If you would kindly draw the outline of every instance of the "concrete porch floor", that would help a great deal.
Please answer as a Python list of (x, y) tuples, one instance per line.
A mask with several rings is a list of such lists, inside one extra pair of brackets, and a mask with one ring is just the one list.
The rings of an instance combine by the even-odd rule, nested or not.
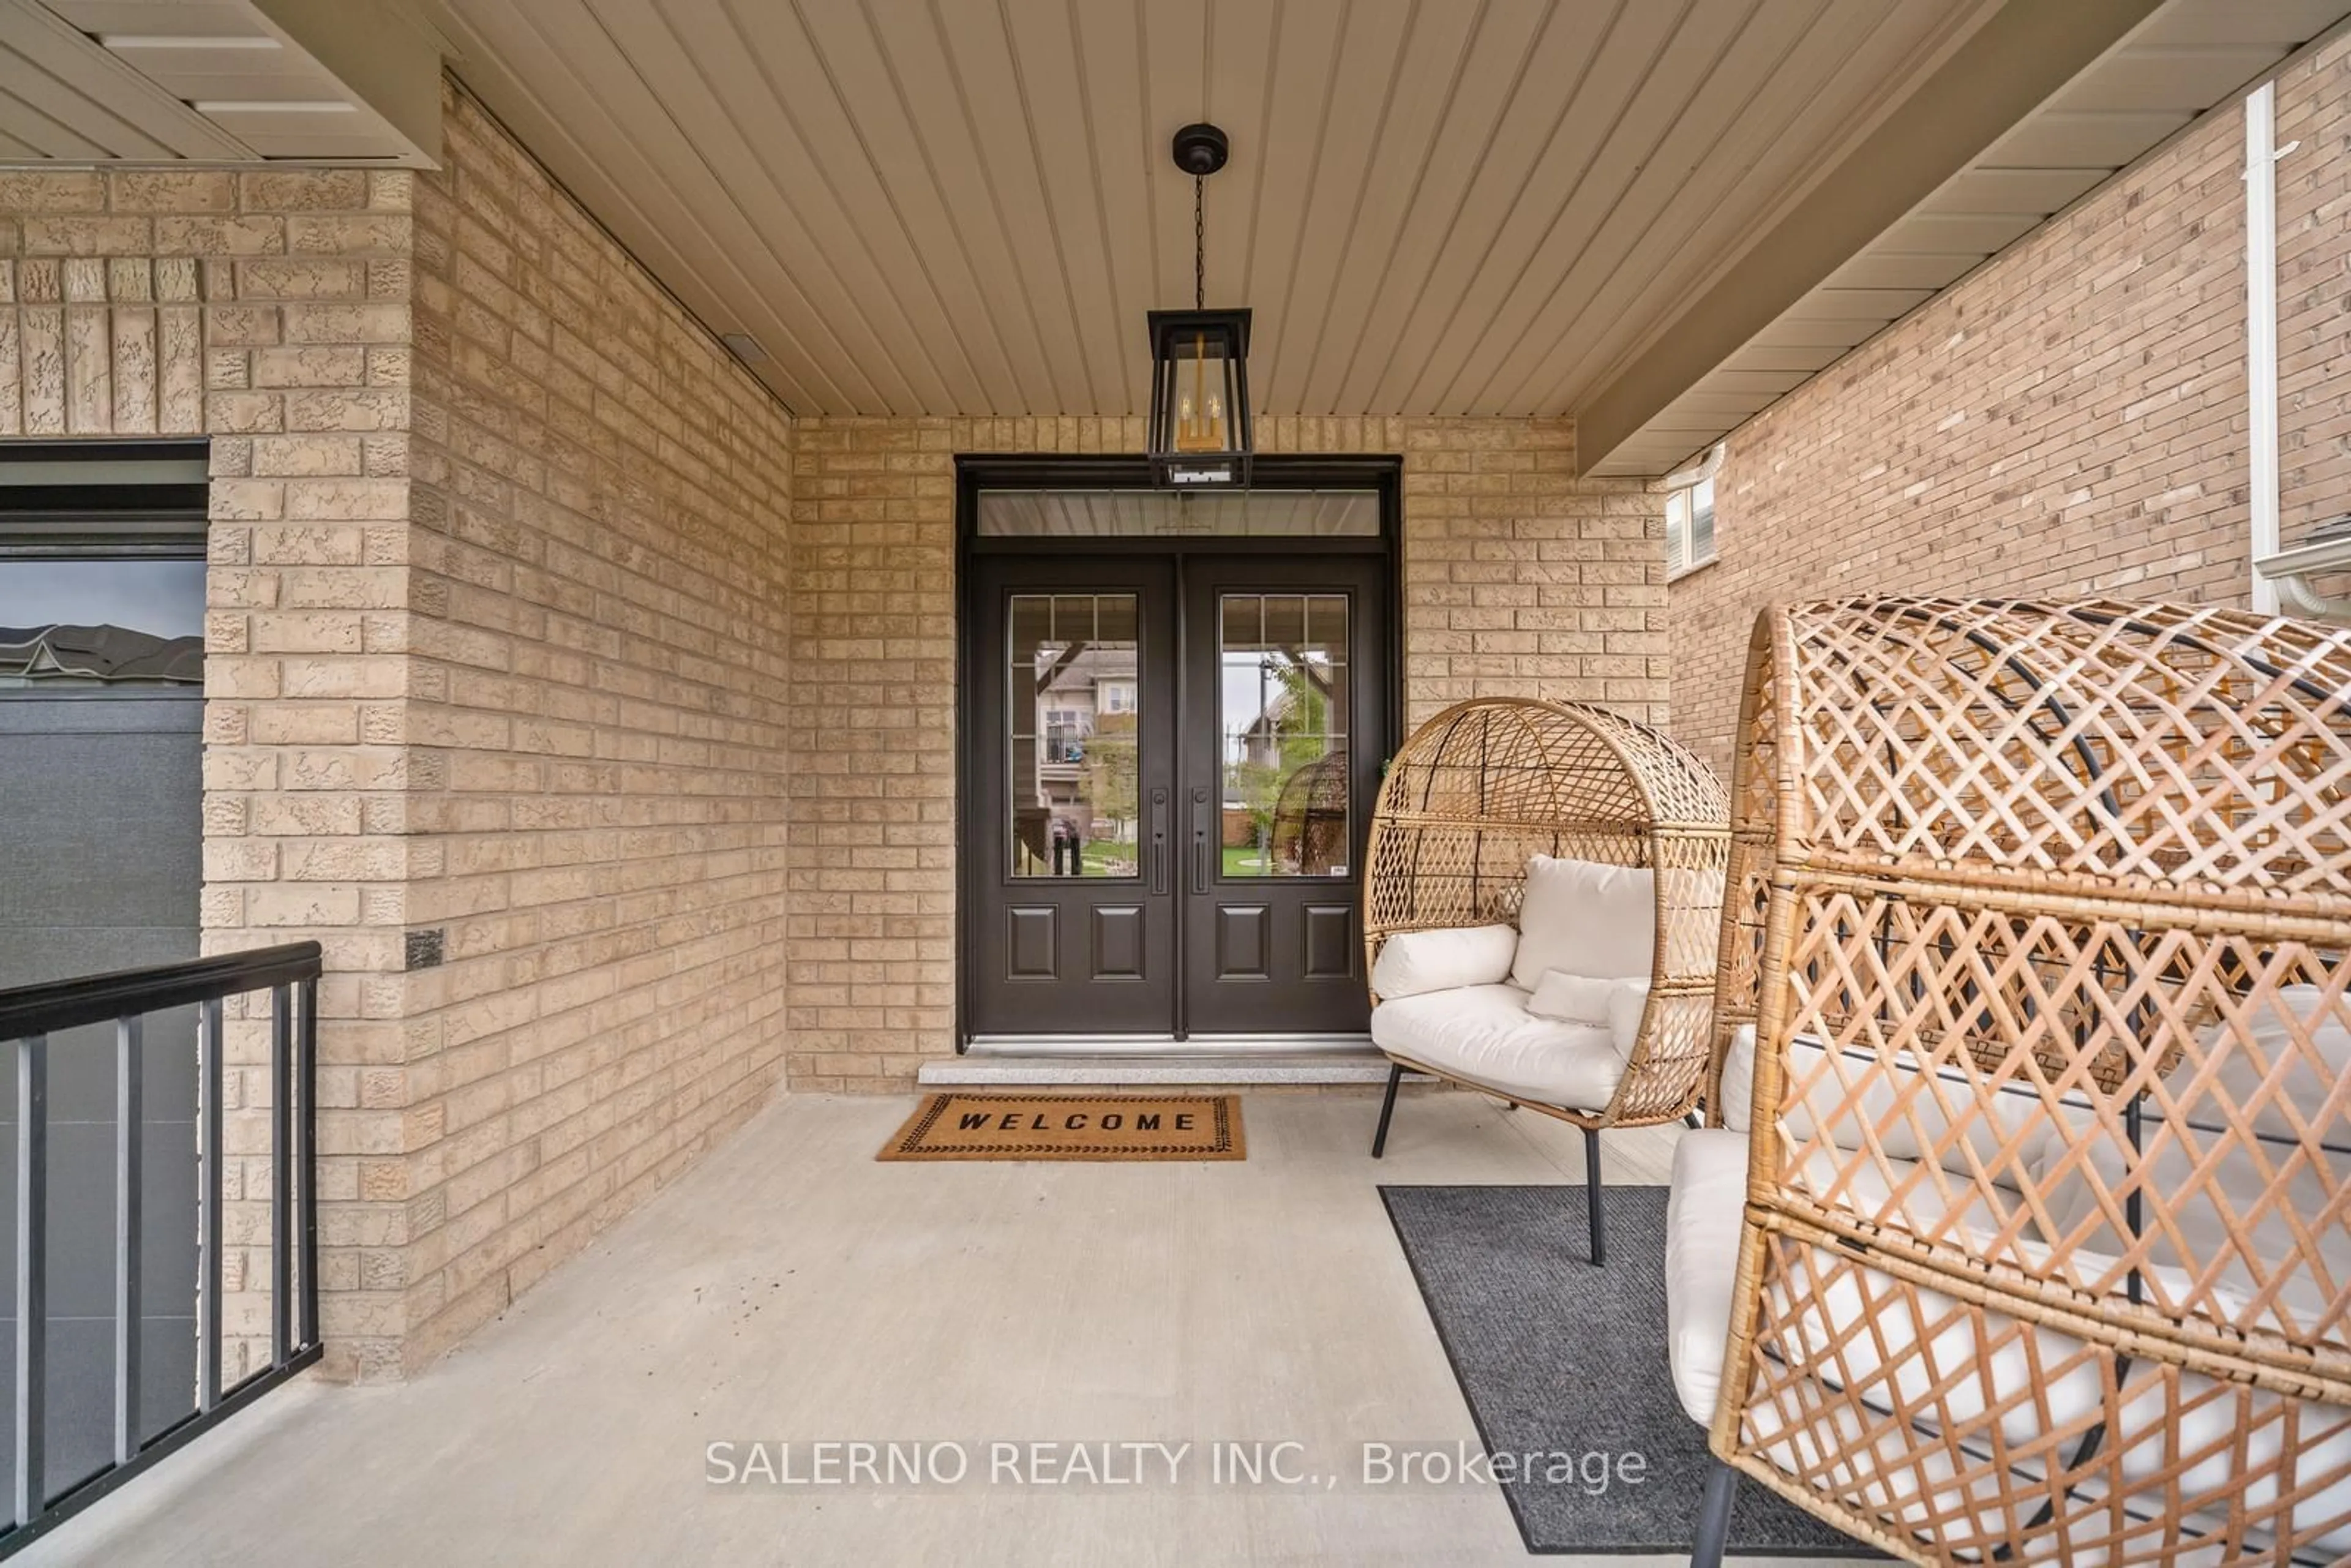
[[(21, 1563), (62, 1563), (282, 1565), (1039, 1563), (1496, 1563), (1529, 1562), (1499, 1490), (1179, 1487), (721, 1488), (705, 1481), (709, 1442), (958, 1439), (977, 1457), (989, 1440), (1296, 1439), (1323, 1469), (1353, 1466), (1361, 1441), (1476, 1444), (1475, 1430), (1374, 1189), (1379, 1183), (1580, 1183), (1581, 1137), (1566, 1125), (1461, 1093), (1407, 1096), (1383, 1163), (1365, 1155), (1377, 1102), (1356, 1094), (1259, 1094), (1246, 1099), (1247, 1162), (1217, 1165), (880, 1164), (872, 1155), (908, 1111), (909, 1100), (793, 1097), (771, 1105), (719, 1151), (441, 1363), (396, 1388), (294, 1385), (35, 1545)], [(1677, 1128), (1609, 1134), (1610, 1180), (1662, 1182)]]

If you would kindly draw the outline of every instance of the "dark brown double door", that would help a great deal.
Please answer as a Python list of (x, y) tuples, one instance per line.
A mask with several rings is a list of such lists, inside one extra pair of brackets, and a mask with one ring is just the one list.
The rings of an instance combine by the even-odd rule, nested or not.
[(1177, 1040), (1361, 1033), (1366, 1026), (1357, 872), (1380, 766), (1390, 747), (1385, 559), (1373, 556), (1172, 553), (974, 558), (964, 649), (970, 747), (965, 831), (965, 1028), (972, 1037), (1121, 1036)]

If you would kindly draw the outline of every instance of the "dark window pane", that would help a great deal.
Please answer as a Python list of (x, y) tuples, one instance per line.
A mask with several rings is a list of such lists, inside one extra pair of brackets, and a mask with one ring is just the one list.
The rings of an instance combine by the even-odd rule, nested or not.
[(1351, 801), (1347, 747), (1349, 691), (1346, 664), (1348, 601), (1344, 595), (1228, 594), (1219, 601), (1220, 710), (1224, 782), (1223, 872), (1236, 876), (1344, 876), (1347, 871)]
[(152, 559), (0, 560), (0, 689), (58, 685), (201, 685), (205, 566), (202, 560)]
[(1008, 682), (1012, 875), (1129, 877), (1138, 874), (1138, 601), (1134, 594), (1114, 594), (1013, 595), (1011, 609)]
[(1224, 495), (1152, 491), (1031, 491), (986, 490), (978, 497), (977, 531), (984, 537), (1026, 538), (1047, 537), (1378, 537), (1381, 509), (1376, 493), (1262, 490)]

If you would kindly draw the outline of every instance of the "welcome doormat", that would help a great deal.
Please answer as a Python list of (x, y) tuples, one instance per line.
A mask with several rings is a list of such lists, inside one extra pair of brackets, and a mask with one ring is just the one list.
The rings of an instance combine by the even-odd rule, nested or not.
[(882, 1160), (1207, 1161), (1246, 1158), (1240, 1108), (1238, 1095), (1091, 1095), (941, 1092), (930, 1095), (876, 1156)]

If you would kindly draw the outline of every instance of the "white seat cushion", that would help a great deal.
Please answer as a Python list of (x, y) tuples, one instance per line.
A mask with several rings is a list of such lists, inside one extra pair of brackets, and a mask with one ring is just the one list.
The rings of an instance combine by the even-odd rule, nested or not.
[[(1669, 1348), (1677, 1393), (1693, 1419), (1710, 1423), (1719, 1389), (1745, 1198), (1750, 1133), (1707, 1129), (1684, 1134), (1676, 1144), (1668, 1203), (1667, 1260)], [(1963, 1230), (1986, 1230), (1996, 1220), (1971, 1187), (1909, 1182), (1920, 1162), (1897, 1158), (1847, 1171), (1834, 1151), (1815, 1146), (1789, 1176), (1794, 1183), (1818, 1192), (1835, 1187), (1853, 1212), (1930, 1233), (1949, 1222)], [(1839, 1326), (1871, 1314), (1849, 1280), (1824, 1292)], [(1906, 1309), (1881, 1307), (1881, 1334), (1888, 1343), (1904, 1344), (1916, 1335)], [(1877, 1366), (1874, 1343), (1845, 1343), (1838, 1353), (1857, 1377)], [(1828, 1326), (1810, 1322), (1799, 1325), (1824, 1354), (1839, 1336)], [(1945, 1326), (1937, 1342), (1958, 1345), (1964, 1331)], [(1963, 1387), (1949, 1395), (1953, 1408), (1967, 1407), (1970, 1391)], [(1957, 1195), (1964, 1206), (1952, 1212), (1946, 1200)], [(1942, 1322), (1950, 1313), (1928, 1313), (1929, 1321)], [(1897, 1201), (1888, 1195), (1898, 1188), (1907, 1194)]]
[(1604, 1109), (1614, 1095), (1625, 1066), (1606, 1027), (1562, 1022), (1536, 1017), (1526, 1010), (1527, 992), (1510, 985), (1483, 985), (1382, 1001), (1371, 1015), (1371, 1037), (1381, 1049), (1442, 1073), (1533, 1103), (1583, 1110)]
[(1708, 1128), (1685, 1134), (1675, 1145), (1668, 1205), (1665, 1270), (1667, 1288), (1668, 1349), (1675, 1390), (1687, 1415), (1702, 1425), (1711, 1424), (1719, 1399), (1732, 1304), (1746, 1186), (1749, 1137), (1745, 1133)]
[[(2080, 1426), (2103, 1409), (2105, 1355), (2084, 1357), (2082, 1342), (2054, 1328), (2035, 1326), (2012, 1333), (2012, 1320), (1992, 1312), (1987, 1340), (1979, 1341), (1977, 1317), (1941, 1291), (1922, 1288), (1907, 1291), (1877, 1270), (1841, 1270), (1826, 1284), (1827, 1262), (1847, 1260), (1828, 1249), (1802, 1249), (1765, 1315), (1804, 1345), (1807, 1358), (1830, 1381), (1846, 1383), (1875, 1408), (1938, 1412), (1973, 1431), (1970, 1452), (1989, 1458), (1984, 1419), (1989, 1413), (2012, 1453), (2058, 1427)], [(2341, 1407), (2309, 1401), (2293, 1429), (2277, 1418), (2282, 1396), (2266, 1391), (2225, 1391), (2202, 1373), (2178, 1373), (2179, 1429), (2164, 1421), (2161, 1385), (2142, 1381), (2106, 1435), (2105, 1449), (2121, 1455), (2137, 1518), (2159, 1517), (2178, 1496), (2228, 1485), (2239, 1473), (2257, 1476), (2247, 1500), (2263, 1510), (2277, 1497), (2273, 1465), (2292, 1430), (2305, 1486), (2339, 1471), (2351, 1458), (2351, 1428)], [(2320, 1542), (2331, 1557), (2351, 1545), (2351, 1526), (2339, 1523), (2351, 1501), (2351, 1481), (2337, 1480), (2296, 1501), (2292, 1511), (2298, 1530), (2335, 1523)], [(1889, 1419), (1878, 1427), (1888, 1469), (1899, 1469), (1916, 1441)], [(2165, 1294), (2186, 1292), (2187, 1276), (2158, 1267), (2148, 1276)], [(2022, 1478), (2042, 1474), (2042, 1459), (2028, 1456), (2012, 1461)], [(1773, 1414), (1758, 1405), (1749, 1411), (1760, 1427), (1771, 1427)], [(2198, 1458), (2174, 1479), (2172, 1469), (2184, 1454)], [(1774, 1460), (1789, 1464), (1794, 1458), (1781, 1446)], [(1978, 1503), (1997, 1510), (1999, 1500), (1986, 1493)], [(1896, 1368), (1888, 1389), (1886, 1352)], [(1790, 1305), (1800, 1297), (1809, 1303), (1802, 1313)], [(2036, 1367), (2047, 1380), (2034, 1393)]]
[(1650, 870), (1538, 855), (1530, 858), (1519, 926), (1520, 941), (1510, 979), (1520, 988), (1531, 991), (1550, 969), (1560, 969), (1573, 975), (1607, 978), (1646, 978), (1652, 975), (1656, 912)]
[[(2273, 1305), (2258, 1315), (2304, 1334), (2329, 1319), (2344, 1280), (2351, 1277), (2351, 1234), (2336, 1218), (2346, 1176), (2344, 1155), (2329, 1155), (2323, 1167), (2313, 1164), (2299, 1143), (2247, 1145), (2193, 1128), (2177, 1128), (2149, 1117), (2144, 1155), (2134, 1158), (2121, 1140), (2095, 1134), (2044, 1155), (2046, 1204), (2054, 1237), (2073, 1242), (2075, 1277), (2087, 1282), (2126, 1249), (2115, 1223), (2118, 1201), (2098, 1202), (2097, 1185), (2117, 1192), (2134, 1165), (2149, 1167), (2153, 1187), (2166, 1195), (2167, 1221), (2150, 1235), (2146, 1257), (2159, 1270), (2184, 1270), (2208, 1276), (2216, 1288), (2210, 1308), (2236, 1311), (2266, 1290)], [(2183, 1282), (2179, 1300), (2202, 1294)], [(2209, 1123), (2216, 1112), (2205, 1108), (2197, 1120)]]
[[(2075, 1164), (2085, 1157), (2111, 1183), (2120, 1180), (2122, 1154), (2072, 1106), (2051, 1115), (2036, 1094), (1977, 1094), (1964, 1074), (1948, 1067), (1922, 1085), (1907, 1061), (1887, 1071), (1861, 1052), (1830, 1064), (1816, 1041), (1799, 1038), (1791, 1048), (1789, 1070), (1813, 1085), (1782, 1122), (1804, 1150), (1787, 1179), (1876, 1221), (1986, 1252), (1998, 1220), (1972, 1183), (1918, 1180), (1918, 1156), (1941, 1145), (1953, 1113), (1964, 1118), (1968, 1139), (1940, 1151), (1955, 1176), (2019, 1130), (2047, 1126), (2037, 1154), (2018, 1150), (2054, 1226), (2072, 1239), (2075, 1275), (2091, 1280), (2117, 1271), (2099, 1249), (2121, 1246)], [(1907, 1294), (1874, 1269), (1815, 1288), (1812, 1262), (1836, 1255), (1800, 1252), (1767, 1313), (1879, 1407), (1936, 1408), (1973, 1427), (1989, 1410), (2011, 1446), (2098, 1413), (2103, 1399), (2100, 1359), (2078, 1359), (2080, 1342), (2050, 1327), (2005, 1335), (1987, 1363), (1978, 1360), (1974, 1317), (1936, 1290)], [(1718, 1400), (1735, 1278), (1749, 1135), (1744, 1130), (1687, 1134), (1677, 1145), (1667, 1239), (1669, 1347), (1677, 1394), (1693, 1419), (1710, 1424)], [(2290, 1429), (2274, 1417), (2281, 1396), (2262, 1391), (2207, 1398), (2216, 1385), (2200, 1373), (2179, 1374), (2183, 1431), (2173, 1435), (2151, 1388), (2127, 1402), (2106, 1446), (2122, 1453), (2137, 1516), (2158, 1517), (2178, 1493), (2167, 1479), (2182, 1451), (2203, 1456), (2176, 1484), (2188, 1492), (2227, 1484), (2235, 1473), (2266, 1474)], [(2291, 1253), (2290, 1226), (2274, 1214), (2245, 1223), (2268, 1179), (2248, 1153), (2234, 1150), (2211, 1165), (2205, 1177), (2234, 1211), (2178, 1197), (2174, 1228), (2157, 1239), (2147, 1279), (2158, 1297), (2179, 1301), (2203, 1294), (2172, 1242), (2182, 1238), (2199, 1274), (2235, 1250), (2272, 1260)], [(2286, 994), (2282, 1009), (2306, 1019), (2323, 1067), (2297, 1060), (2283, 1045), (2283, 1020), (2254, 1019), (2245, 1030), (2260, 1057), (2222, 1051), (2215, 1030), (2212, 1076), (2241, 1104), (2266, 1079), (2312, 1117), (2342, 1048), (2311, 1013), (2317, 998)], [(2208, 1282), (2210, 1308), (2220, 1315), (2313, 1323), (2327, 1308), (2314, 1280), (2298, 1276), (2276, 1285), (2274, 1314), (2242, 1312), (2255, 1281), (2239, 1256)], [(2351, 1461), (2351, 1429), (2341, 1408), (2311, 1403), (2294, 1429), (2305, 1484)], [(1753, 1031), (1740, 1030), (1725, 1063), (1721, 1113), (1742, 1130), (1750, 1119)], [(2184, 1194), (2191, 1166), (2172, 1130), (2151, 1118), (2148, 1155), (2159, 1187)], [(1865, 1436), (1841, 1407), (1834, 1415), (1855, 1446), (1877, 1443), (1890, 1470), (1906, 1465), (1916, 1440), (1889, 1422)], [(2340, 1520), (2351, 1502), (2351, 1480), (2323, 1487), (2292, 1509), (2299, 1529)], [(2333, 1187), (2305, 1169), (2283, 1211), (2302, 1216), (2322, 1211)], [(1787, 1444), (1771, 1440), (1779, 1413), (1767, 1404), (1748, 1412), (1774, 1463), (1796, 1462)], [(2320, 1236), (2327, 1279), (2351, 1275), (2351, 1253), (2334, 1227)], [(1956, 1509), (1963, 1488), (1944, 1459), (1929, 1455), (1930, 1485), (1950, 1489), (1936, 1506)], [(2010, 1245), (2028, 1269), (2045, 1260), (2046, 1245), (2030, 1229)], [(1896, 1397), (1878, 1384), (1881, 1349), (1898, 1356)], [(2351, 1548), (2351, 1526), (2335, 1527), (2316, 1543), (2328, 1554)], [(1874, 1129), (1879, 1155), (1853, 1165), (1864, 1121)], [(2263, 1510), (2276, 1498), (2275, 1480), (2256, 1481), (2247, 1500)], [(2289, 1131), (2273, 1100), (2259, 1118), (2265, 1132)], [(2035, 1367), (2067, 1369), (2030, 1396)], [(1893, 1094), (1920, 1090), (1889, 1124)], [(1860, 1117), (1847, 1107), (1848, 1084), (1863, 1085)], [(1907, 1354), (1924, 1337), (1933, 1347), (1925, 1356)], [(2040, 1473), (2032, 1459), (2016, 1465), (2025, 1477)], [(1788, 1306), (1799, 1295), (1811, 1303), (1801, 1315)], [(1868, 1334), (1844, 1332), (1865, 1320)]]
[(1382, 998), (1397, 998), (1468, 986), (1499, 983), (1509, 976), (1519, 942), (1515, 927), (1499, 924), (1474, 927), (1439, 928), (1399, 933), (1387, 937), (1382, 945), (1372, 972), (1371, 989)]

